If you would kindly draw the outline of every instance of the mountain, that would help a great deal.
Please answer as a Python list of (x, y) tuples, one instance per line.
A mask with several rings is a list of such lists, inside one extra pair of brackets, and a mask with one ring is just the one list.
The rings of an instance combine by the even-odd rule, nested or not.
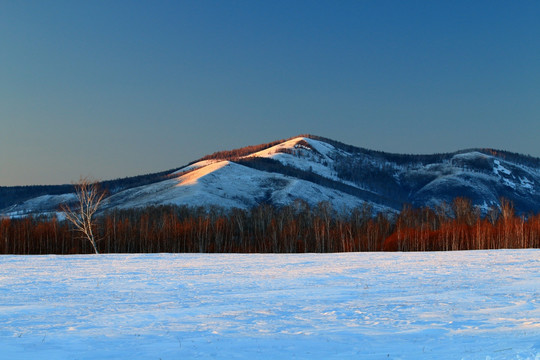
[[(109, 195), (103, 204), (103, 209), (126, 208), (171, 204), (208, 207), (247, 208), (263, 203), (279, 206), (291, 203), (298, 199), (313, 205), (326, 200), (339, 212), (368, 203), (376, 211), (398, 211), (407, 203), (417, 206), (435, 206), (443, 202), (449, 203), (456, 197), (466, 197), (484, 211), (499, 204), (501, 197), (512, 201), (518, 213), (540, 212), (540, 159), (524, 155), (490, 149), (473, 149), (444, 154), (422, 155), (406, 155), (367, 150), (317, 136), (305, 135), (275, 142), (215, 153), (180, 168), (154, 174), (103, 182), (102, 186), (109, 190)], [(14, 216), (32, 213), (56, 212), (60, 203), (73, 200), (73, 187), (68, 185), (41, 187), (0, 187), (0, 214)]]

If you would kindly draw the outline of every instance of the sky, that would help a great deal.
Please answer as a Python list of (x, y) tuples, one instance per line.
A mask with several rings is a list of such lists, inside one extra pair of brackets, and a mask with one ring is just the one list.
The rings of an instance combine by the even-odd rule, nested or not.
[(0, 0), (0, 186), (71, 183), (84, 175), (103, 180), (132, 176), (177, 168), (210, 153), (311, 133), (361, 147), (389, 152), (421, 154), (447, 152), (476, 147), (488, 147), (540, 157), (540, 2), (536, 1), (238, 1), (26, 1)]

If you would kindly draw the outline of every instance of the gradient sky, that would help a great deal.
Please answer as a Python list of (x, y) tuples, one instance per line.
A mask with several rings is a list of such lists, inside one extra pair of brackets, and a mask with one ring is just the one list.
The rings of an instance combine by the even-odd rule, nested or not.
[(86, 174), (102, 180), (160, 171), (183, 165), (208, 153), (310, 133), (371, 149), (404, 153), (448, 152), (471, 147), (489, 147), (540, 156), (540, 1), (206, 1), (30, 1), (0, 0), (0, 185), (54, 184), (69, 183)]

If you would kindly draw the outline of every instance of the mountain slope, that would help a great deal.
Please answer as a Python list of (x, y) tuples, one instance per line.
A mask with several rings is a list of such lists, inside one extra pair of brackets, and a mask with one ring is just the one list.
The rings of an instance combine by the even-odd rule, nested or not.
[[(204, 207), (247, 208), (263, 203), (281, 206), (299, 199), (313, 205), (326, 200), (339, 211), (369, 203), (377, 211), (399, 211), (405, 202), (417, 206), (435, 206), (443, 202), (450, 202), (457, 196), (469, 197), (475, 205), (486, 211), (491, 206), (498, 206), (501, 197), (511, 200), (517, 211), (523, 213), (540, 211), (540, 159), (491, 149), (475, 149), (446, 154), (422, 155), (405, 155), (384, 153), (355, 147), (320, 137), (307, 135), (280, 141), (212, 154), (177, 170), (151, 175), (139, 181), (118, 181), (103, 205), (105, 209), (140, 207), (155, 205), (173, 204)], [(22, 202), (8, 204), (0, 213), (13, 214), (54, 211), (68, 197), (69, 190), (28, 199)]]

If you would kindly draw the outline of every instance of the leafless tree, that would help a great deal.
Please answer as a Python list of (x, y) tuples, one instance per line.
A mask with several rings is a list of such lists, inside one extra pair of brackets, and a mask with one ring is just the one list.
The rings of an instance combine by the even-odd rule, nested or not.
[(72, 206), (64, 203), (61, 208), (65, 215), (67, 220), (71, 222), (77, 231), (78, 231), (91, 243), (96, 254), (98, 254), (96, 239), (93, 230), (94, 225), (93, 218), (99, 207), (105, 195), (105, 191), (101, 189), (98, 182), (82, 176), (78, 183), (75, 184), (76, 195), (79, 202)]

